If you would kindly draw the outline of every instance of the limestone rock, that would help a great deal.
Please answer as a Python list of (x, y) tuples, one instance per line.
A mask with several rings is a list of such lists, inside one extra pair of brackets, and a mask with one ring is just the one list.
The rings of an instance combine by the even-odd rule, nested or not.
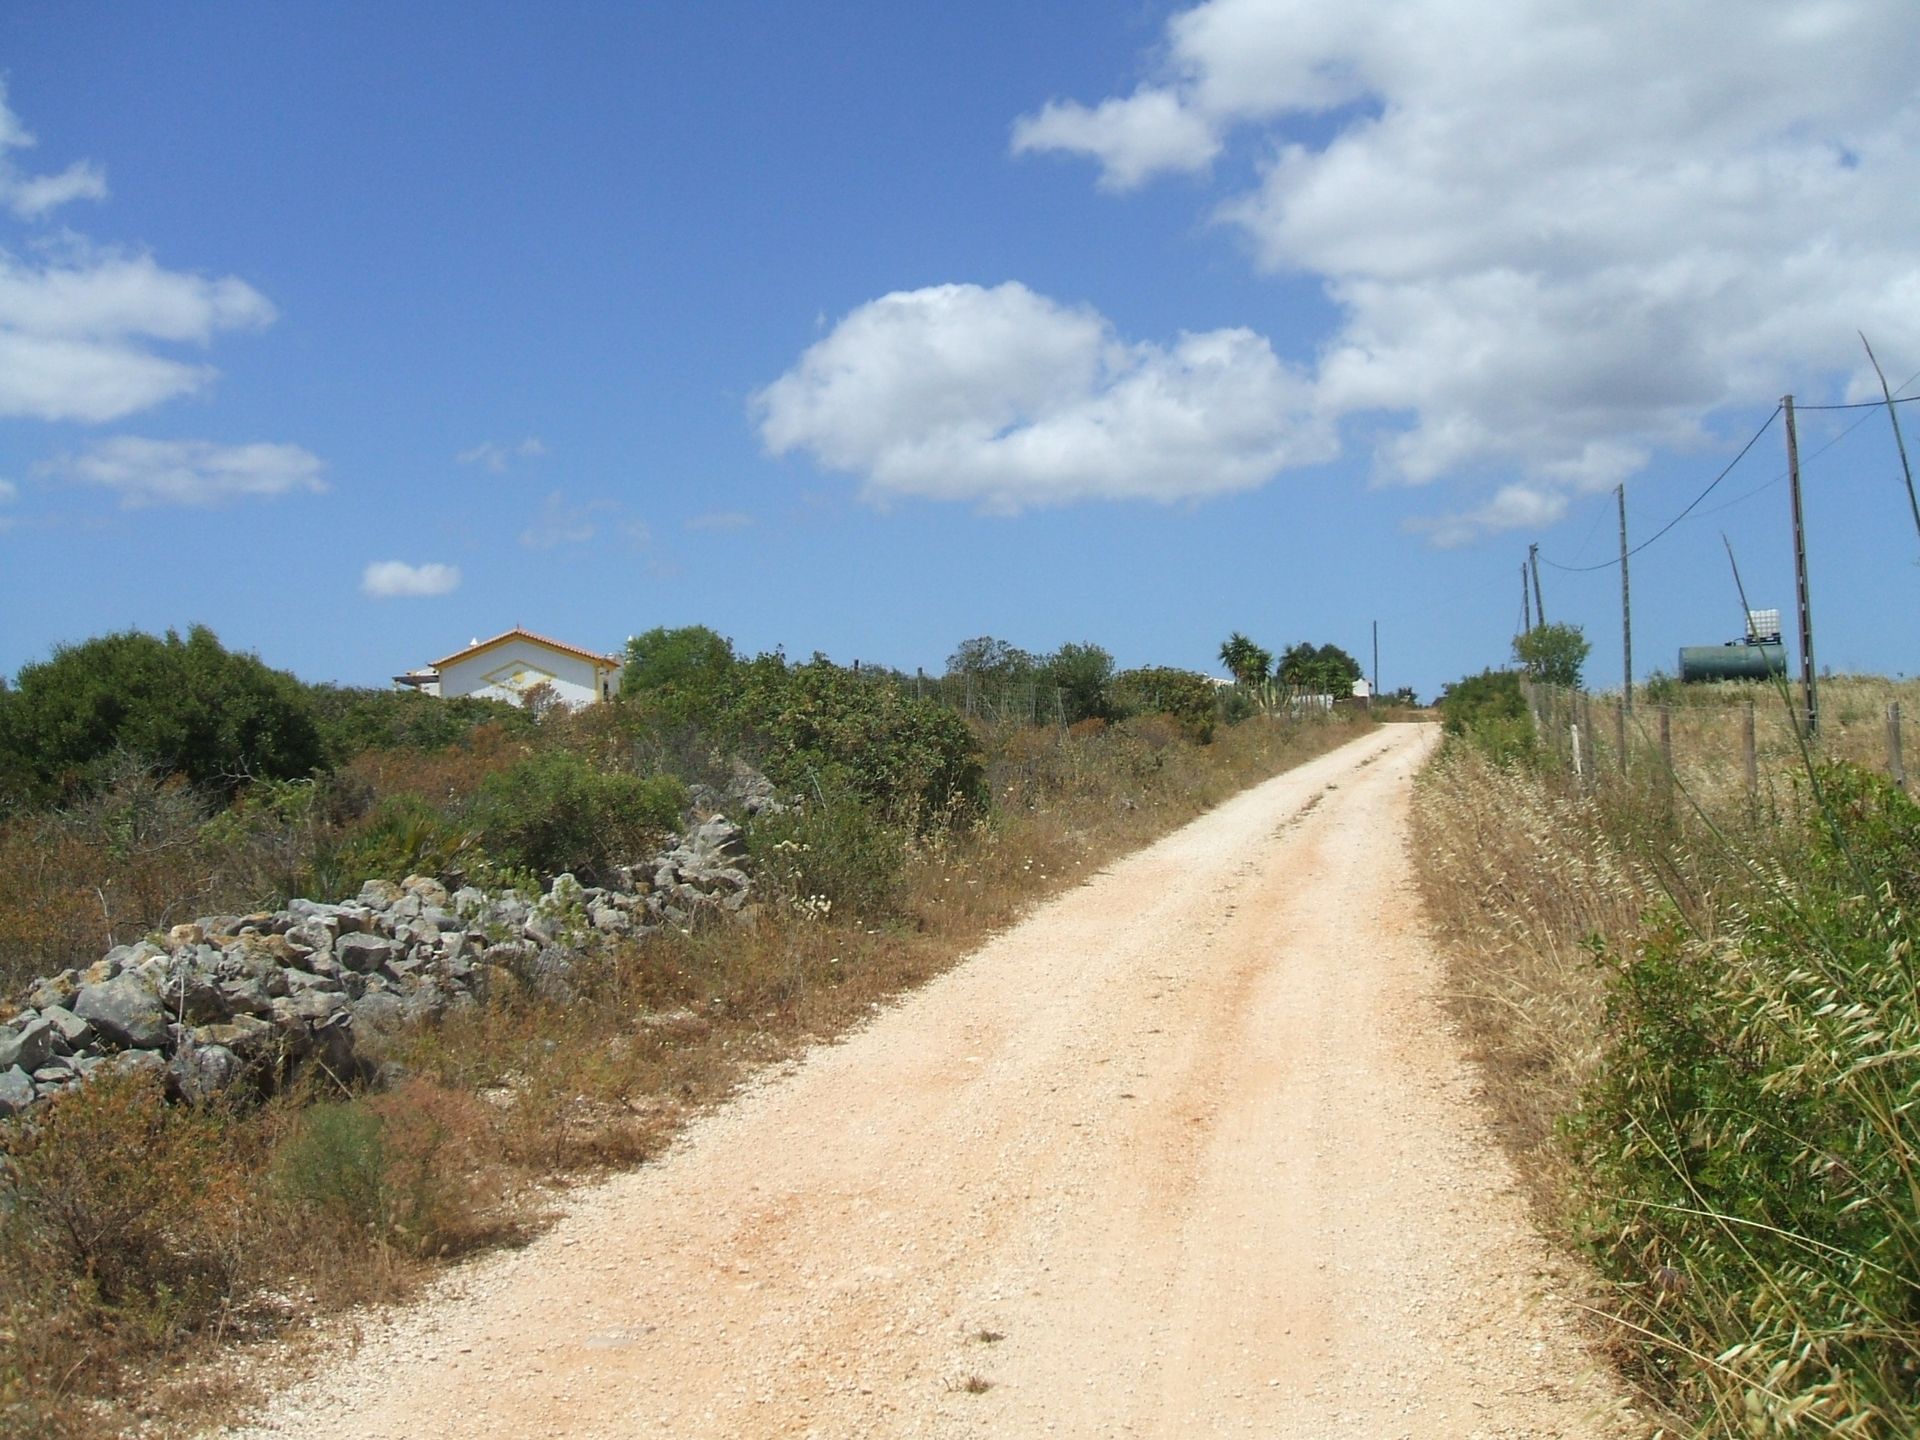
[(18, 1068), (31, 1073), (54, 1056), (57, 1036), (54, 1026), (40, 1015), (17, 1027), (0, 1027), (0, 1069)]
[(157, 995), (135, 976), (122, 975), (103, 983), (89, 985), (80, 990), (73, 1008), (76, 1015), (89, 1022), (100, 1035), (112, 1044), (143, 1050), (157, 1049), (166, 1043), (168, 1036), (166, 1014)]

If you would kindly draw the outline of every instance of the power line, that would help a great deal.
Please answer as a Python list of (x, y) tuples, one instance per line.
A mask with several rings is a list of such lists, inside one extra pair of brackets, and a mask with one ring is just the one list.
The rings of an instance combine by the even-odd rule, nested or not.
[[(1774, 421), (1781, 414), (1781, 407), (1777, 404), (1766, 420), (1730, 462), (1681, 512), (1652, 535), (1627, 552), (1628, 556), (1637, 554), (1660, 539), (1689, 515), (1740, 463), (1771, 427)], [(1543, 562), (1552, 568), (1567, 573), (1587, 573), (1616, 567), (1622, 562), (1619, 557), (1597, 564), (1581, 566), (1562, 565), (1543, 558)]]
[[(1768, 481), (1722, 504), (1701, 512), (1701, 518), (1727, 510), (1770, 490), (1786, 481), (1789, 475), (1783, 469)], [(1871, 415), (1864, 414), (1832, 436), (1818, 448), (1803, 457), (1803, 462), (1809, 462), (1823, 456), (1871, 419)], [(1884, 408), (1884, 401), (1848, 406), (1809, 407), (1796, 405), (1796, 409), (1862, 409), (1871, 410)], [(1901, 391), (1911, 387), (1920, 377), (1919, 371), (1902, 383)], [(1920, 395), (1894, 398), (1896, 404), (1920, 401)]]
[[(1835, 411), (1865, 409), (1884, 409), (1889, 402), (1885, 399), (1862, 402), (1823, 404), (1800, 404), (1796, 401), (1796, 410), (1805, 411)], [(1896, 397), (1891, 401), (1894, 405), (1920, 402), (1920, 395)]]

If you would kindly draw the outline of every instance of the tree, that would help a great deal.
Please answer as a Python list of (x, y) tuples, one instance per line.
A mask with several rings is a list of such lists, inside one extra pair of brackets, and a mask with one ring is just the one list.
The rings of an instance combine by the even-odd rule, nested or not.
[(622, 699), (643, 703), (651, 713), (676, 722), (709, 723), (725, 699), (739, 663), (729, 640), (704, 625), (674, 628), (658, 627), (628, 639), (620, 692)]
[(1282, 655), (1278, 676), (1285, 685), (1311, 693), (1341, 696), (1351, 695), (1353, 685), (1363, 674), (1361, 666), (1349, 653), (1331, 643), (1315, 646), (1308, 642), (1302, 642), (1288, 648)]
[(1219, 658), (1238, 684), (1250, 687), (1259, 685), (1268, 678), (1273, 662), (1271, 653), (1258, 645), (1239, 631), (1234, 631), (1220, 647)]
[(1582, 667), (1591, 647), (1579, 626), (1562, 623), (1540, 625), (1513, 640), (1513, 653), (1530, 680), (1572, 689), (1580, 687)]
[(1110, 719), (1113, 711), (1110, 688), (1114, 672), (1112, 655), (1097, 645), (1067, 643), (1044, 661), (1039, 672), (1040, 684), (1053, 687), (1059, 692), (1066, 719), (1071, 723), (1086, 719)]
[(93, 790), (116, 751), (202, 786), (231, 792), (250, 779), (299, 779), (325, 766), (325, 753), (306, 689), (293, 675), (271, 669), (253, 655), (224, 650), (211, 629), (195, 625), (184, 639), (170, 630), (164, 639), (131, 630), (56, 649), (50, 660), (21, 668), (0, 729), (0, 776), (16, 776), (1, 804), (76, 797)]
[(1040, 663), (1033, 654), (992, 636), (980, 636), (961, 642), (947, 661), (947, 675), (959, 677), (971, 677), (978, 683), (996, 686), (1008, 686), (1033, 680)]
[(736, 662), (731, 642), (708, 627), (699, 625), (675, 628), (658, 627), (628, 639), (621, 688), (622, 695), (643, 693), (671, 686), (704, 686), (726, 675)]

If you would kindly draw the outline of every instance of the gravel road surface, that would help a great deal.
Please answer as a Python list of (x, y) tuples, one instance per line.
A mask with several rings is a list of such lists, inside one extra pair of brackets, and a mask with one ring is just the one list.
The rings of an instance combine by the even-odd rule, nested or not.
[(1565, 1271), (1529, 1227), (1524, 1202), (1474, 1103), (1471, 1074), (1441, 1010), (1441, 969), (1424, 936), (1405, 849), (1410, 781), (1437, 739), (1432, 726), (1390, 726), (1252, 790), (1062, 896), (848, 1039), (769, 1076), (694, 1126), (663, 1160), (569, 1198), (569, 1215), (531, 1247), (463, 1266), (422, 1302), (374, 1322), (362, 1345), (273, 1400), (241, 1435), (350, 1440), (665, 1437), (1595, 1437), (1615, 1434), (1620, 1401), (1578, 1339)]

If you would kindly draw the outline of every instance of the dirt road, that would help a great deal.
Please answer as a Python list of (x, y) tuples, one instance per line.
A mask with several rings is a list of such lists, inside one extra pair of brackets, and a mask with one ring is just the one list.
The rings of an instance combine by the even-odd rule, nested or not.
[(1404, 852), (1409, 781), (1434, 740), (1430, 727), (1392, 726), (1245, 794), (1057, 900), (843, 1044), (823, 1048), (700, 1123), (665, 1160), (580, 1196), (568, 1219), (530, 1248), (468, 1267), (316, 1379), (279, 1398), (253, 1434), (384, 1440), (388, 1437), (929, 1436), (1593, 1437), (1608, 1434), (1609, 1391), (1575, 1341), (1549, 1257), (1474, 1106), (1470, 1076), (1444, 1023)]

